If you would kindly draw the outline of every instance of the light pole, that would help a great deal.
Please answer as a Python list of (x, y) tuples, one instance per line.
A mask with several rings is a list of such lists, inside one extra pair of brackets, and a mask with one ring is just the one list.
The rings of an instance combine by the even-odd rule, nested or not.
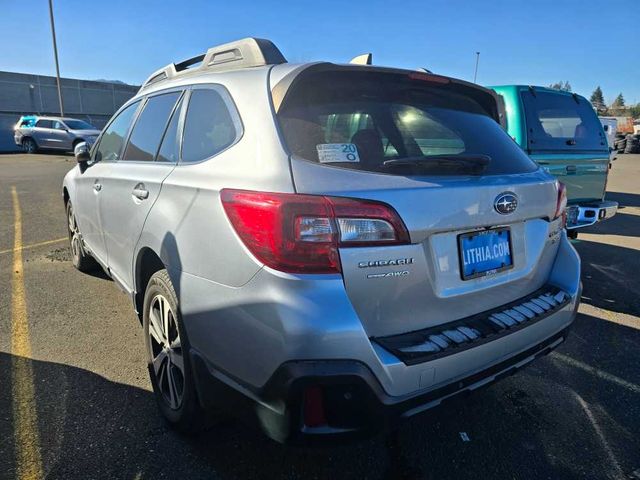
[(480, 52), (478, 51), (476, 51), (476, 61), (474, 74), (474, 78), (473, 82), (476, 83), (478, 68)]
[(52, 0), (49, 0), (49, 8), (51, 27), (53, 43), (54, 55), (56, 71), (57, 87), (59, 103), (60, 113), (61, 116), (64, 116), (63, 102), (62, 95), (60, 77), (58, 57), (56, 37), (54, 20), (53, 11)]

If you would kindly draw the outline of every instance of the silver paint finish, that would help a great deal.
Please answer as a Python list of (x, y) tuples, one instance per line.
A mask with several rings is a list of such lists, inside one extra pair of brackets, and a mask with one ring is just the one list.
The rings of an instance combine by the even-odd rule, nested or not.
[[(82, 236), (91, 252), (131, 294), (142, 293), (138, 273), (143, 253), (151, 251), (158, 255), (168, 270), (179, 300), (183, 322), (193, 348), (200, 352), (212, 368), (246, 386), (262, 387), (281, 363), (292, 360), (351, 359), (367, 364), (389, 395), (404, 395), (440, 386), (498, 363), (557, 333), (573, 321), (579, 288), (579, 258), (563, 233), (552, 234), (558, 223), (549, 221), (555, 212), (555, 180), (542, 170), (522, 175), (486, 177), (442, 177), (424, 178), (374, 174), (319, 165), (289, 157), (280, 137), (269, 93), (272, 84), (294, 70), (295, 65), (279, 65), (270, 80), (270, 66), (224, 72), (193, 75), (146, 88), (142, 96), (169, 88), (217, 84), (226, 87), (240, 116), (243, 130), (241, 138), (232, 147), (201, 163), (171, 165), (98, 162), (82, 172), (76, 166), (65, 176), (64, 185), (74, 206)], [(266, 268), (249, 253), (228, 222), (220, 201), (221, 188), (334, 195), (379, 200), (394, 206), (409, 230), (411, 245), (340, 249), (343, 275), (291, 275)], [(500, 306), (531, 293), (549, 281), (572, 295), (570, 306), (511, 335), (450, 356), (409, 367), (369, 340), (369, 336), (402, 333), (445, 323)], [(456, 239), (460, 233), (500, 225), (511, 227), (515, 268), (493, 276), (461, 281)], [(494, 210), (495, 197), (506, 190), (518, 195), (520, 203), (516, 211), (505, 217)], [(148, 198), (136, 203), (131, 193), (141, 182), (150, 193)], [(445, 336), (434, 336), (428, 340), (441, 349), (452, 343)], [(403, 271), (409, 274), (371, 279), (366, 275)], [(429, 382), (422, 374), (429, 368)], [(463, 337), (471, 332), (454, 331)]]

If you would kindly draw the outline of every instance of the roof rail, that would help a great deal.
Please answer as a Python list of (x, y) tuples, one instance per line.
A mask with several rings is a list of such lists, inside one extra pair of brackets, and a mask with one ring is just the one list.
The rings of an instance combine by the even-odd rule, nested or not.
[[(209, 48), (207, 52), (193, 57), (176, 64), (172, 63), (152, 73), (142, 85), (141, 90), (153, 84), (188, 72), (201, 71), (221, 71), (275, 64), (287, 63), (287, 61), (278, 48), (269, 40), (250, 37), (244, 39)], [(201, 64), (195, 68), (195, 64)]]

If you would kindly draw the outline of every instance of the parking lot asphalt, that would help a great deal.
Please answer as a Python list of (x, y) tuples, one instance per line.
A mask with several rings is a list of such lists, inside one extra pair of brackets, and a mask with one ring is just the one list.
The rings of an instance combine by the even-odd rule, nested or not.
[(69, 260), (61, 185), (63, 176), (75, 164), (71, 155), (0, 155), (0, 479), (155, 479), (164, 478), (215, 479), (266, 478), (309, 479), (380, 478), (640, 479), (640, 155), (621, 155), (614, 163), (606, 197), (621, 202), (618, 216), (581, 234), (575, 245), (582, 258), (584, 290), (580, 312), (568, 341), (555, 352), (518, 373), (486, 389), (407, 421), (397, 432), (379, 436), (359, 444), (313, 449), (284, 447), (231, 419), (195, 437), (184, 437), (169, 429), (156, 410), (147, 373), (141, 328), (125, 295), (103, 274), (86, 275), (74, 270)]

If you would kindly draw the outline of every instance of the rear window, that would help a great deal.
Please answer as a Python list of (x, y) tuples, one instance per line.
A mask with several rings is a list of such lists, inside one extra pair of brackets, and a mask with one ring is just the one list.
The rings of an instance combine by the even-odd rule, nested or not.
[(528, 138), (528, 148), (534, 150), (601, 150), (607, 146), (601, 124), (590, 103), (584, 97), (540, 91), (532, 92), (530, 90), (520, 93), (525, 107)]
[(482, 165), (482, 174), (508, 174), (534, 171), (537, 167), (504, 131), (477, 99), (487, 100), (483, 91), (474, 99), (474, 88), (451, 83), (437, 84), (420, 79), (410, 78), (408, 74), (358, 71), (325, 71), (310, 73), (293, 85), (285, 98), (278, 114), (284, 137), (292, 155), (309, 161), (345, 168), (400, 175), (437, 175), (466, 173), (479, 160)]

